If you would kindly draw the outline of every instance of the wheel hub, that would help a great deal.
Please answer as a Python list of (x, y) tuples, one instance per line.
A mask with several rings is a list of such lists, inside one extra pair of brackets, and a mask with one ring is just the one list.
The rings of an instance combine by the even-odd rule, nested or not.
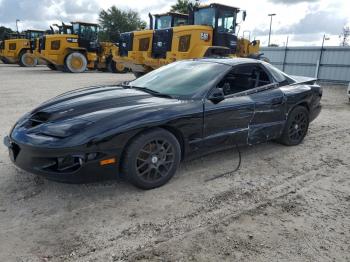
[(297, 124), (296, 123), (294, 127), (296, 131), (297, 130), (299, 129), (299, 125)]
[(71, 66), (75, 69), (79, 69), (81, 68), (83, 64), (80, 58), (76, 57), (74, 57), (71, 62)]
[(157, 156), (153, 156), (151, 159), (151, 160), (153, 164), (157, 164), (158, 161), (158, 157)]

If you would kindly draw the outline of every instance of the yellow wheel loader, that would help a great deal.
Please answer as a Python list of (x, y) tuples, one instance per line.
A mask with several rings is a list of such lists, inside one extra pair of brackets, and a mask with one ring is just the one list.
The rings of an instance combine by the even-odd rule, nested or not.
[(112, 54), (118, 47), (112, 43), (98, 43), (98, 25), (93, 23), (77, 22), (72, 22), (71, 25), (63, 25), (59, 28), (59, 32), (41, 37), (36, 43), (38, 44), (34, 46), (34, 54), (47, 62), (49, 68), (53, 70), (59, 70), (72, 73), (81, 73), (89, 69), (111, 70), (111, 72), (125, 73), (125, 68), (118, 67), (112, 59)]
[(38, 65), (38, 59), (31, 52), (31, 41), (34, 39), (43, 35), (45, 31), (35, 30), (28, 30), (21, 34), (13, 34), (15, 33), (9, 35), (1, 42), (0, 47), (0, 58), (4, 63), (9, 64), (18, 64), (23, 67), (32, 67)]
[[(189, 16), (188, 15), (174, 12), (167, 12), (169, 13), (159, 14), (154, 15), (149, 14), (150, 22), (150, 29), (146, 30), (130, 32), (123, 33), (120, 35), (119, 48), (118, 53), (113, 53), (113, 59), (117, 64), (122, 65), (127, 68), (133, 68), (141, 65), (141, 72), (143, 72), (143, 68), (144, 60), (151, 55), (152, 49), (152, 45), (154, 30), (167, 28), (179, 26), (187, 25)], [(137, 75), (138, 70), (133, 70), (134, 74)]]
[[(237, 37), (237, 19), (238, 15), (241, 11), (239, 8), (218, 4), (212, 4), (204, 6), (195, 7), (190, 10), (189, 25), (181, 26), (170, 28), (156, 29), (153, 34), (152, 40), (151, 51), (144, 55), (142, 61), (136, 59), (126, 65), (132, 69), (136, 76), (138, 76), (160, 67), (178, 60), (199, 58), (224, 56), (249, 57), (259, 59), (262, 54), (259, 54), (260, 46), (260, 41), (255, 40), (251, 42), (247, 39)], [(242, 18), (243, 22), (246, 17), (246, 12), (244, 10)]]

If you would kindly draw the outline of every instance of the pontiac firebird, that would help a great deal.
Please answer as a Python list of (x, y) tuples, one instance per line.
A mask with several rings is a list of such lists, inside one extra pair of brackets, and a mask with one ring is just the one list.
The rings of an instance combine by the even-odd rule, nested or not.
[(250, 59), (213, 58), (176, 62), (149, 73), (133, 81), (114, 86), (99, 86), (80, 89), (66, 93), (44, 103), (23, 117), (17, 122), (4, 142), (9, 150), (11, 159), (19, 168), (57, 181), (79, 183), (123, 174), (132, 184), (144, 189), (150, 189), (164, 185), (175, 174), (181, 160), (187, 159), (234, 146), (258, 144), (273, 140), (289, 146), (301, 144), (308, 131), (309, 123), (319, 115), (321, 108), (322, 89), (310, 78), (290, 76), (280, 71), (268, 63)]

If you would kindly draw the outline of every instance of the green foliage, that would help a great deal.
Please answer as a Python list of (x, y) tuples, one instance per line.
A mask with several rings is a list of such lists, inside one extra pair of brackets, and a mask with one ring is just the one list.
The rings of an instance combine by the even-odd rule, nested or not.
[(3, 40), (7, 34), (12, 33), (14, 32), (9, 28), (3, 27), (5, 26), (0, 26), (0, 40)]
[(125, 11), (118, 9), (115, 5), (106, 10), (102, 10), (99, 15), (99, 19), (100, 25), (102, 29), (99, 35), (101, 41), (106, 41), (108, 40), (116, 42), (118, 41), (120, 33), (132, 31), (139, 30), (146, 28), (146, 22), (142, 21), (139, 14), (132, 10)]
[(177, 0), (177, 3), (171, 6), (171, 12), (177, 12), (181, 13), (188, 14), (188, 9), (189, 5), (196, 6), (200, 5), (199, 4), (199, 1), (187, 0)]

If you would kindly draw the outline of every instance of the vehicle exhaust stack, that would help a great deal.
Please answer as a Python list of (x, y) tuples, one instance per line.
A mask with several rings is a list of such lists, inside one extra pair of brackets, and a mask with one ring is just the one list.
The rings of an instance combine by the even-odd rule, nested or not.
[(149, 13), (149, 20), (150, 18), (149, 26), (152, 31), (154, 28), (153, 21), (153, 17), (151, 13)]

